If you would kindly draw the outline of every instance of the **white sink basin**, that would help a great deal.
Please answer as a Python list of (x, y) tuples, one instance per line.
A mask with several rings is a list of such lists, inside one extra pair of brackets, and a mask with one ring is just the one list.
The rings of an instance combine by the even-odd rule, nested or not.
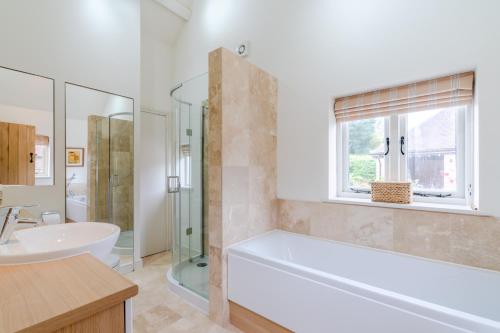
[(87, 222), (80, 222), (78, 223), (71, 223), (43, 226), (16, 231), (8, 243), (0, 246), (0, 265), (36, 262), (62, 258), (88, 252), (103, 261), (110, 253), (118, 238), (121, 229), (115, 225), (107, 223)]

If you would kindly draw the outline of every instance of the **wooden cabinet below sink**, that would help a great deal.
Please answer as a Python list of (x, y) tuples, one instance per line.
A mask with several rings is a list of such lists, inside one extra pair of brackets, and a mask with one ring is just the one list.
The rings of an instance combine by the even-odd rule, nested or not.
[(84, 332), (97, 332), (116, 333), (131, 332), (132, 326), (132, 319), (131, 298), (138, 293), (138, 287), (123, 276), (108, 267), (90, 254), (83, 254), (72, 257), (39, 263), (0, 266), (0, 325), (0, 332), (4, 333), (17, 332), (28, 332), (32, 333), (43, 332), (71, 333)]

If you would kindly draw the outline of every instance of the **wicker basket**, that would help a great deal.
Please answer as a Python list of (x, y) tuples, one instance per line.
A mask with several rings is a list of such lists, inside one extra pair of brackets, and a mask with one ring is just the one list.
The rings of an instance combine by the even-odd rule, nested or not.
[(371, 182), (371, 191), (372, 201), (379, 202), (398, 203), (403, 204), (407, 204), (411, 203), (412, 199), (412, 186), (411, 182)]

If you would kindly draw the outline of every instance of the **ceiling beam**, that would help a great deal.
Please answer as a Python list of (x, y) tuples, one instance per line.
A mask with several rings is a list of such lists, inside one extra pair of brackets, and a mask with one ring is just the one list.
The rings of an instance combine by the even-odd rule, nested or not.
[(175, 0), (156, 0), (156, 1), (181, 18), (187, 21), (190, 19), (191, 15), (191, 9), (190, 9), (182, 4)]

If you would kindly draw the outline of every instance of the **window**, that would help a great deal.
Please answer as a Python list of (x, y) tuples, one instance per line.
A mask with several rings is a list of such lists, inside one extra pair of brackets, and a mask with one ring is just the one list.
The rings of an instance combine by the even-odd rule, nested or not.
[(384, 154), (385, 152), (383, 146), (387, 133), (385, 124), (386, 118), (372, 118), (370, 119), (356, 120), (345, 124), (346, 139), (344, 139), (346, 156), (345, 160), (347, 164), (345, 170), (346, 189), (354, 191), (361, 191), (370, 187), (370, 183), (377, 180), (382, 180), (386, 178), (386, 160)]
[(406, 161), (407, 179), (413, 183), (415, 193), (440, 194), (445, 196), (464, 197), (465, 148), (466, 138), (464, 125), (467, 114), (467, 108), (463, 107), (448, 108), (408, 114), (406, 121), (407, 131), (407, 152)]
[[(414, 200), (462, 204), (470, 203), (472, 184), (472, 80), (469, 81), (471, 73), (457, 75), (405, 86), (406, 91), (401, 87), (388, 89), (358, 96), (352, 96), (336, 100), (335, 105), (335, 115), (337, 119), (337, 196), (369, 197), (371, 182), (379, 180), (384, 181), (411, 181), (413, 185)], [(417, 93), (420, 84), (426, 87), (425, 93)], [(448, 84), (450, 92), (444, 91), (446, 86)]]
[(191, 149), (190, 144), (182, 144), (180, 148), (179, 173), (179, 179), (181, 188), (191, 188)]
[(50, 177), (50, 150), (49, 137), (47, 136), (37, 135), (35, 145), (35, 178), (46, 178)]

